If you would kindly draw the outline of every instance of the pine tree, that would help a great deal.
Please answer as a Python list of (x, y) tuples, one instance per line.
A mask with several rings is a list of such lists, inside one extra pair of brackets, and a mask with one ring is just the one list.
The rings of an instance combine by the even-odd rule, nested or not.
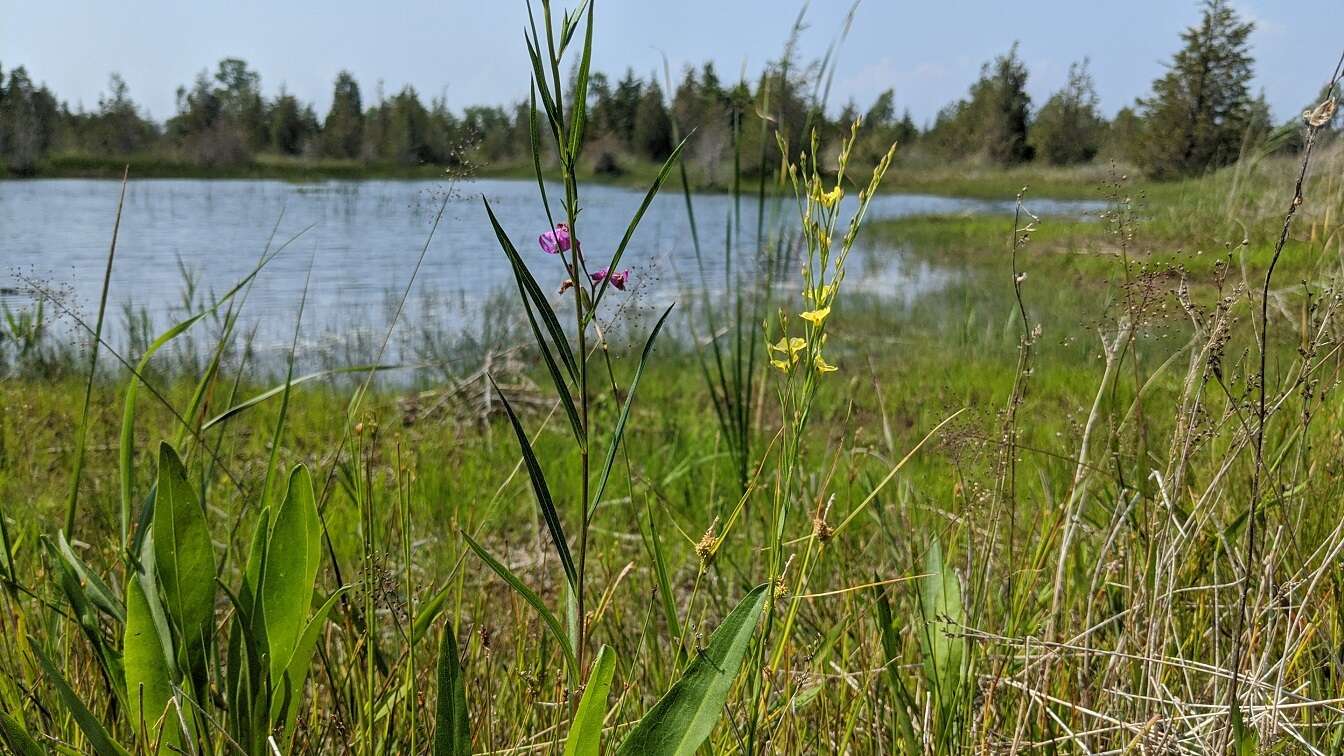
[(657, 160), (665, 159), (670, 153), (672, 148), (671, 120), (663, 98), (663, 93), (655, 80), (651, 80), (642, 93), (635, 115), (635, 119), (632, 146), (640, 153), (647, 157)]
[(1028, 73), (1017, 52), (1018, 46), (1015, 42), (1009, 52), (982, 66), (980, 79), (971, 87), (969, 98), (943, 108), (938, 115), (930, 137), (947, 157), (981, 156), (991, 162), (1003, 165), (1015, 164), (1031, 159), (1033, 152), (1027, 133), (1031, 99), (1025, 90)]
[(352, 74), (347, 71), (341, 71), (335, 80), (332, 102), (322, 128), (322, 150), (327, 156), (347, 159), (360, 157), (364, 135), (364, 116), (359, 87)]
[(1088, 70), (1088, 61), (1070, 65), (1066, 87), (1051, 96), (1041, 109), (1032, 125), (1031, 140), (1038, 156), (1055, 165), (1066, 165), (1089, 161), (1099, 152), (1105, 124), (1097, 111), (1098, 100), (1092, 78)]
[(1187, 175), (1228, 164), (1238, 157), (1242, 143), (1255, 115), (1249, 87), (1254, 72), (1248, 41), (1255, 25), (1242, 21), (1225, 0), (1205, 0), (1202, 20), (1182, 33), (1184, 47), (1175, 55), (1167, 73), (1154, 82), (1152, 96), (1140, 102), (1146, 125), (1141, 154), (1142, 166), (1154, 176)]

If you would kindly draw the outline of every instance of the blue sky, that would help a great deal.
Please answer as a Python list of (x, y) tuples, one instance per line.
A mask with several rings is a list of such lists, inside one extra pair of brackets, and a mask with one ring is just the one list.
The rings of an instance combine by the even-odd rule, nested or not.
[[(24, 66), (73, 105), (95, 106), (112, 70), (123, 74), (134, 98), (160, 120), (173, 114), (175, 88), (226, 56), (242, 57), (260, 72), (268, 96), (283, 87), (325, 112), (335, 74), (344, 67), (356, 74), (368, 103), (381, 80), (389, 95), (409, 82), (427, 99), (445, 93), (452, 108), (478, 103), (504, 104), (526, 96), (528, 69), (520, 31), (526, 19), (523, 0), (401, 0), (397, 2), (217, 0), (0, 0), (0, 67)], [(941, 105), (963, 95), (984, 61), (1006, 50), (1016, 39), (1030, 72), (1029, 91), (1038, 106), (1063, 83), (1070, 61), (1089, 57), (1104, 110), (1109, 113), (1143, 95), (1178, 45), (1180, 31), (1199, 17), (1194, 0), (1028, 0), (1024, 2), (864, 0), (840, 56), (831, 103), (836, 106), (853, 97), (863, 109), (882, 89), (895, 88), (899, 108), (909, 108), (918, 122), (930, 120)], [(777, 55), (803, 2), (792, 0), (598, 0), (595, 67), (608, 73), (661, 71), (663, 53), (675, 69), (712, 58), (726, 80), (745, 70), (753, 78), (766, 61)], [(1342, 0), (1235, 0), (1234, 7), (1258, 25), (1252, 43), (1257, 60), (1257, 89), (1264, 89), (1277, 119), (1291, 116), (1316, 94), (1338, 58)], [(801, 50), (809, 56), (820, 56), (839, 29), (850, 0), (812, 0)]]

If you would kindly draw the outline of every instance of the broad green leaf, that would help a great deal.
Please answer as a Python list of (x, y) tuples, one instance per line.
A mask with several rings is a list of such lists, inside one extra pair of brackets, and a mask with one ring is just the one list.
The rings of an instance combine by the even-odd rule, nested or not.
[(601, 731), (607, 712), (607, 701), (612, 684), (615, 668), (616, 654), (609, 646), (603, 645), (595, 660), (585, 689), (569, 731), (563, 756), (599, 756)]
[(714, 632), (707, 647), (690, 663), (682, 677), (639, 721), (617, 751), (618, 756), (692, 756), (709, 736), (722, 713), (729, 691), (741, 665), (756, 627), (768, 600), (767, 585), (761, 585), (751, 590)]
[(514, 430), (529, 476), (535, 497), (541, 510), (557, 553), (570, 587), (576, 589), (577, 583), (577, 574), (568, 544), (566, 536), (543, 472), (533, 450), (529, 439), (510, 403), (491, 377), (491, 384), (501, 399), (507, 416)]
[(433, 744), (433, 756), (471, 756), (472, 750), (464, 682), (454, 631), (450, 623), (444, 630), (439, 652), (437, 668), (437, 698), (435, 710), (435, 720), (436, 726)]
[(171, 622), (182, 634), (188, 648), (202, 648), (210, 634), (213, 618), (215, 591), (215, 557), (204, 512), (186, 475), (186, 470), (173, 448), (165, 442), (160, 446), (157, 494), (153, 521), (155, 562)]
[(19, 720), (0, 709), (0, 742), (4, 743), (16, 756), (47, 756), (47, 752), (27, 731)]
[(125, 613), (120, 601), (105, 581), (77, 557), (67, 540), (64, 533), (59, 533), (56, 542), (58, 556), (78, 577), (91, 604), (121, 622), (125, 621)]
[[(282, 710), (273, 711), (273, 722), (284, 722), (284, 741), (287, 753), (294, 734), (302, 693), (321, 634), (330, 614), (340, 597), (346, 592), (348, 588), (342, 587), (334, 592), (323, 604), (308, 623), (298, 641), (284, 673), (283, 685), (288, 686), (290, 694)], [(277, 701), (276, 705), (281, 705), (282, 701)]]
[(261, 596), (266, 624), (272, 679), (278, 683), (292, 655), (311, 608), (315, 581), (321, 558), (321, 528), (312, 481), (307, 468), (301, 465), (293, 469), (289, 478), (287, 493), (275, 516), (269, 539)]
[(40, 648), (36, 639), (30, 638), (30, 643), (35, 652), (38, 661), (50, 683), (55, 687), (59, 696), (67, 711), (88, 740), (90, 746), (97, 756), (128, 756), (127, 751), (112, 738), (99, 719), (93, 714), (70, 686), (65, 678)]
[(132, 575), (127, 582), (126, 624), (123, 639), (124, 665), (129, 714), (132, 728), (137, 734), (146, 733), (149, 742), (160, 740), (159, 753), (170, 752), (179, 743), (178, 728), (170, 713), (165, 719), (173, 693), (171, 668), (164, 654), (164, 645), (139, 575)]
[(566, 657), (568, 676), (572, 683), (576, 683), (578, 676), (577, 662), (570, 643), (558, 620), (537, 594), (525, 585), (509, 568), (493, 558), (483, 547), (463, 531), (462, 534), (469, 547), (497, 574), (502, 578), (529, 604), (536, 610), (554, 639), (560, 646)]
[(958, 691), (962, 673), (966, 640), (958, 636), (964, 623), (964, 611), (958, 577), (945, 563), (939, 542), (935, 539), (927, 556), (921, 594), (921, 607), (924, 623), (923, 642), (925, 670), (939, 706), (944, 707), (950, 705)]

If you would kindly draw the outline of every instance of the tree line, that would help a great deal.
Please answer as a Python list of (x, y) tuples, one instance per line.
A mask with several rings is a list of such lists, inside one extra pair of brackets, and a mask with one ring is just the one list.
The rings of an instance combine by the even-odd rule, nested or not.
[[(1194, 174), (1231, 163), (1251, 145), (1261, 144), (1274, 129), (1266, 100), (1250, 95), (1254, 64), (1249, 43), (1253, 27), (1223, 0), (1204, 0), (1200, 22), (1181, 33), (1182, 46), (1147, 95), (1108, 119), (1102, 114), (1087, 60), (1071, 65), (1065, 86), (1036, 108), (1026, 90), (1029, 74), (1016, 45), (985, 65), (965, 96), (941, 109), (931, 123), (916, 125), (908, 110), (897, 114), (894, 90), (885, 91), (863, 111), (852, 100), (831, 117), (817, 105), (822, 69), (786, 59), (769, 64), (756, 82), (724, 83), (711, 63), (685, 70), (675, 84), (628, 70), (618, 78), (594, 73), (590, 85), (590, 123), (585, 151), (594, 172), (621, 173), (631, 162), (664, 160), (680, 134), (690, 134), (685, 156), (708, 182), (725, 180), (735, 153), (770, 155), (779, 129), (795, 144), (813, 127), (831, 142), (861, 115), (866, 133), (855, 157), (874, 161), (893, 140), (901, 144), (900, 159), (908, 163), (960, 161), (1007, 166), (1031, 162), (1065, 166), (1105, 158), (1133, 164), (1158, 177)], [(33, 174), (50, 155), (151, 156), (209, 167), (244, 165), (264, 155), (402, 166), (502, 164), (531, 160), (528, 105), (467, 107), (455, 113), (442, 96), (426, 100), (410, 85), (390, 96), (367, 96), (351, 73), (342, 70), (335, 79), (330, 107), (324, 115), (284, 90), (270, 99), (262, 95), (260, 75), (241, 59), (229, 58), (177, 90), (176, 113), (161, 124), (150, 120), (131, 98), (125, 82), (115, 73), (95, 109), (71, 108), (20, 66), (0, 75), (0, 161), (11, 174)]]

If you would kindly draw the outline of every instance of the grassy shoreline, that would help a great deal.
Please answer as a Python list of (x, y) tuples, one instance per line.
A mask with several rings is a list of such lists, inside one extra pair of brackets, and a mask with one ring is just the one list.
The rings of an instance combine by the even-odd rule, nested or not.
[[(111, 157), (76, 155), (54, 155), (43, 161), (29, 177), (0, 174), (0, 178), (67, 179), (120, 179), (125, 168), (133, 179), (279, 180), (297, 183), (326, 181), (403, 180), (427, 180), (457, 177), (533, 180), (532, 165), (524, 163), (454, 167), (438, 165), (413, 166), (348, 160), (289, 158), (263, 155), (248, 163), (228, 166), (211, 166), (150, 156)], [(1009, 168), (919, 165), (894, 165), (880, 187), (885, 192), (985, 199), (1011, 199), (1026, 186), (1033, 196), (1062, 200), (1097, 199), (1110, 176), (1132, 170), (1099, 162), (1074, 167), (1028, 166)], [(598, 173), (585, 166), (579, 170), (579, 179), (594, 184), (646, 189), (657, 175), (659, 165), (648, 161), (626, 161), (619, 173)], [(725, 193), (732, 189), (726, 183), (691, 175), (696, 192)], [(743, 191), (754, 193), (757, 179), (747, 179)]]

